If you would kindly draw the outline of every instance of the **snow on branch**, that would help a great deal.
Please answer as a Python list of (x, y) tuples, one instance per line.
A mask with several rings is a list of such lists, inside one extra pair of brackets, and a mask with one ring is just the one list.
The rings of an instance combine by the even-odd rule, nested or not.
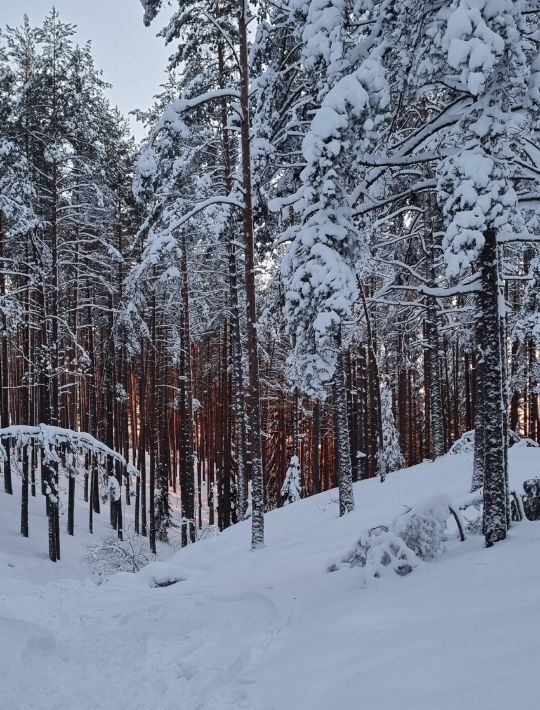
[(352, 167), (346, 152), (353, 143), (365, 150), (372, 144), (377, 128), (382, 124), (389, 101), (389, 92), (382, 66), (375, 59), (367, 59), (352, 73), (344, 76), (329, 88), (313, 117), (302, 145), (306, 166), (302, 172), (303, 190), (299, 205), (303, 212), (302, 221), (282, 263), (282, 277), (285, 295), (285, 312), (294, 344), (294, 351), (289, 360), (292, 379), (310, 396), (324, 397), (324, 383), (332, 379), (336, 361), (336, 339), (341, 323), (350, 317), (357, 294), (353, 264), (364, 263), (367, 259), (364, 241), (353, 220), (353, 210), (346, 194)]
[(199, 203), (188, 212), (184, 214), (175, 221), (171, 222), (171, 230), (179, 227), (186, 223), (190, 219), (210, 206), (222, 204), (234, 206), (240, 209), (244, 208), (243, 203), (231, 196), (216, 196), (206, 199)]
[(487, 229), (495, 229), (500, 236), (509, 237), (520, 235), (526, 230), (517, 207), (517, 196), (509, 181), (503, 163), (495, 160), (480, 149), (462, 151), (459, 155), (449, 157), (442, 163), (439, 173), (439, 196), (447, 223), (447, 229), (443, 244), (448, 276), (455, 277), (463, 273), (478, 257), (485, 241), (485, 233)]
[(166, 108), (161, 118), (157, 123), (153, 131), (155, 133), (164, 128), (171, 128), (179, 133), (187, 133), (187, 129), (181, 118), (182, 114), (207, 103), (225, 98), (240, 100), (240, 92), (236, 89), (229, 87), (228, 88), (218, 89), (206, 92), (190, 99), (185, 99), (181, 98), (174, 101)]
[(47, 461), (59, 461), (57, 450), (63, 445), (67, 445), (72, 449), (76, 449), (96, 455), (102, 461), (109, 458), (123, 466), (129, 475), (139, 476), (137, 469), (131, 464), (127, 462), (123, 455), (115, 451), (88, 433), (42, 424), (36, 426), (24, 425), (14, 425), (0, 429), (0, 460), (5, 460), (7, 456), (5, 444), (10, 441), (18, 447), (22, 447), (30, 443), (37, 444), (42, 450)]

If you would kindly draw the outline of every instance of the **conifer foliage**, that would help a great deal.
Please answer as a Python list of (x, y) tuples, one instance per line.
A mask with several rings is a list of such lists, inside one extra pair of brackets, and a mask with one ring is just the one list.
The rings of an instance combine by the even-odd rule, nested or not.
[[(337, 486), (342, 516), (354, 508), (353, 483), (444, 454), (466, 432), (474, 431), (473, 490), (482, 488), (484, 537), (488, 546), (504, 539), (510, 522), (507, 446), (520, 438), (540, 443), (539, 287), (540, 281), (540, 13), (534, 0), (356, 0), (296, 0), (248, 2), (180, 1), (160, 34), (171, 51), (166, 78), (151, 107), (138, 111), (147, 137), (135, 146), (123, 117), (106, 99), (107, 84), (93, 61), (91, 44), (77, 46), (74, 29), (52, 9), (41, 27), (4, 28), (0, 40), (0, 432), (3, 486), (8, 496), (21, 489), (21, 534), (29, 536), (28, 507), (42, 493), (49, 524), (49, 556), (60, 559), (61, 510), (67, 509), (66, 534), (75, 535), (75, 502), (79, 494), (87, 504), (89, 530), (105, 507), (113, 530), (122, 539), (127, 507), (133, 535), (147, 537), (151, 555), (178, 535), (181, 546), (193, 543), (206, 527), (222, 529), (250, 517), (252, 549), (264, 546), (264, 511)], [(144, 24), (160, 25), (162, 0), (142, 0)]]

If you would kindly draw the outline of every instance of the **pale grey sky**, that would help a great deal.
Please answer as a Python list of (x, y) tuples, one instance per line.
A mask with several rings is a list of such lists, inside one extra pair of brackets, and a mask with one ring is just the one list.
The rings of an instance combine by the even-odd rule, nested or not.
[[(163, 39), (155, 37), (172, 11), (167, 8), (148, 29), (143, 25), (142, 18), (143, 11), (140, 0), (0, 0), (0, 26), (21, 24), (24, 13), (28, 14), (32, 25), (40, 24), (53, 5), (58, 9), (62, 20), (78, 25), (78, 39), (81, 43), (92, 40), (93, 52), (97, 67), (103, 70), (104, 79), (113, 85), (110, 95), (111, 101), (117, 105), (124, 114), (136, 108), (146, 108), (151, 104), (152, 98), (165, 78), (164, 70), (171, 48), (164, 45)], [(130, 122), (136, 138), (142, 137), (142, 129), (131, 116)]]

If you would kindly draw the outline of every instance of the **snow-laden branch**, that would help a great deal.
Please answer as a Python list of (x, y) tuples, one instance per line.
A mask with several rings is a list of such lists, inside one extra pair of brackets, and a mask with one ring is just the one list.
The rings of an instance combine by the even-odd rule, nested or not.
[(40, 424), (36, 426), (24, 425), (13, 425), (0, 429), (0, 460), (5, 460), (8, 456), (4, 445), (9, 441), (18, 446), (24, 446), (30, 443), (38, 444), (48, 460), (58, 460), (56, 449), (66, 444), (73, 448), (96, 455), (102, 460), (108, 458), (117, 462), (126, 469), (128, 474), (138, 476), (138, 470), (126, 460), (124, 456), (109, 447), (88, 433), (44, 424)]
[[(433, 188), (436, 187), (436, 181), (433, 179), (427, 179), (413, 184), (408, 189), (377, 201), (367, 201), (359, 205), (355, 211), (356, 216), (364, 215), (374, 210), (408, 197)], [(380, 219), (384, 222), (384, 217)]]
[(215, 100), (226, 98), (232, 98), (240, 100), (241, 96), (239, 91), (231, 87), (220, 89), (218, 89), (203, 93), (191, 99), (179, 99), (171, 103), (167, 110), (168, 111), (173, 111), (179, 114)]
[[(394, 161), (410, 157), (414, 160), (414, 152), (426, 141), (443, 130), (455, 124), (463, 112), (471, 103), (471, 99), (461, 97), (454, 102), (445, 107), (436, 117), (426, 123), (417, 131), (392, 148), (391, 156), (384, 157)], [(387, 170), (387, 166), (376, 166), (352, 193), (350, 197), (350, 203), (354, 205), (383, 174)], [(399, 194), (387, 200), (399, 199), (403, 195)]]
[(207, 199), (199, 203), (189, 211), (171, 223), (170, 228), (172, 230), (181, 226), (197, 214), (202, 211), (213, 205), (225, 204), (234, 206), (240, 209), (244, 208), (244, 204), (232, 196), (216, 196)]
[(481, 286), (479, 278), (477, 280), (464, 284), (459, 284), (454, 286), (442, 287), (441, 288), (416, 285), (417, 286), (409, 285), (392, 285), (388, 286), (388, 289), (396, 290), (415, 291), (425, 295), (440, 298), (453, 297), (459, 295), (474, 293), (479, 291)]

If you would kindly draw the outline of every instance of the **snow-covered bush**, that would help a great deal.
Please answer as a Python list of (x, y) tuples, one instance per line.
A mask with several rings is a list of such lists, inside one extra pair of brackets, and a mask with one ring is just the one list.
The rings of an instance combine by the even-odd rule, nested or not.
[[(392, 571), (401, 576), (408, 574), (423, 561), (429, 561), (443, 552), (446, 535), (446, 526), (448, 518), (457, 510), (448, 496), (441, 494), (417, 505), (398, 517), (391, 526), (378, 526), (362, 533), (353, 551), (342, 560), (347, 565), (364, 567), (364, 578), (366, 582), (372, 578), (379, 578), (387, 571)], [(339, 565), (332, 565), (330, 570), (338, 569)], [(458, 525), (464, 527), (458, 518)]]
[(448, 451), (449, 455), (456, 455), (464, 453), (472, 453), (474, 450), (474, 429), (466, 432), (454, 442)]
[(212, 525), (208, 524), (203, 527), (197, 534), (197, 541), (208, 539), (220, 535), (220, 528), (216, 525)]
[(446, 522), (450, 514), (451, 503), (447, 497), (442, 495), (431, 499), (413, 508), (396, 520), (391, 529), (405, 542), (407, 547), (413, 551), (417, 557), (423, 560), (433, 559), (443, 551), (446, 526)]
[(362, 534), (352, 555), (344, 560), (352, 566), (359, 566), (365, 568), (365, 576), (366, 580), (372, 577), (377, 578), (381, 577), (385, 571), (391, 570), (402, 576), (411, 572), (418, 564), (419, 560), (413, 551), (409, 549), (402, 539), (386, 526), (378, 526)]
[(519, 496), (515, 491), (511, 491), (510, 496), (510, 516), (511, 522), (518, 522), (522, 521), (525, 516), (523, 501), (523, 498)]
[(135, 534), (130, 530), (123, 530), (123, 541), (118, 539), (116, 533), (111, 533), (101, 538), (99, 542), (88, 544), (87, 553), (84, 559), (90, 568), (92, 575), (98, 579), (98, 583), (101, 583), (117, 572), (129, 572), (134, 573), (139, 571), (151, 561), (152, 557), (149, 548), (147, 538)]
[(100, 489), (100, 497), (104, 505), (109, 499), (116, 502), (116, 501), (120, 500), (121, 494), (121, 488), (119, 483), (116, 477), (111, 475), (111, 476), (106, 477)]
[(515, 446), (519, 448), (526, 448), (537, 447), (539, 446), (538, 442), (528, 437), (524, 437), (516, 441), (514, 445)]
[[(509, 494), (510, 506), (510, 518), (513, 523), (521, 522), (524, 518), (531, 520), (540, 520), (540, 478), (536, 478), (523, 481), (523, 494), (511, 489)], [(467, 496), (460, 505), (460, 513), (465, 531), (470, 534), (481, 534), (483, 526), (483, 489), (479, 488)], [(523, 441), (530, 441), (526, 439), (518, 441), (517, 446)], [(524, 442), (525, 446), (531, 445)]]

